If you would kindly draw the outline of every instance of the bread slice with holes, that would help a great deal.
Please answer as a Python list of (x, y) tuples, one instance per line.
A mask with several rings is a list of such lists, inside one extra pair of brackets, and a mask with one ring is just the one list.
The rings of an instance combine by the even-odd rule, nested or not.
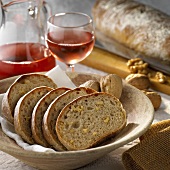
[(40, 86), (42, 87), (37, 87), (33, 89), (27, 93), (22, 97), (18, 101), (14, 111), (14, 127), (17, 134), (21, 136), (24, 140), (25, 141), (30, 144), (34, 144), (35, 143), (33, 138), (32, 136), (31, 125), (31, 121), (33, 109), (38, 101), (46, 94), (50, 91), (54, 89), (51, 88), (46, 86)]
[(75, 100), (67, 105), (63, 109), (58, 117), (56, 125), (56, 130), (58, 138), (63, 145), (69, 150), (81, 150), (86, 149), (97, 146), (99, 144), (104, 141), (108, 138), (115, 135), (117, 133), (123, 128), (125, 127), (126, 123), (126, 112), (123, 107), (120, 101), (115, 97), (107, 93), (100, 92), (80, 97)]
[(4, 95), (2, 102), (2, 116), (6, 118), (9, 122), (13, 124), (14, 120), (14, 109), (19, 99), (25, 94), (32, 89), (39, 86), (47, 86), (53, 88), (57, 88), (57, 86), (53, 81), (53, 80), (46, 76), (47, 75), (32, 73), (34, 74), (26, 74), (21, 76), (15, 80), (15, 81), (10, 87)]
[(72, 89), (70, 89), (65, 87), (60, 87), (62, 88), (57, 88), (47, 93), (46, 95), (41, 98), (35, 106), (33, 110), (31, 122), (31, 127), (33, 138), (36, 143), (45, 147), (50, 147), (48, 142), (45, 139), (43, 135), (42, 128), (42, 123), (44, 114), (48, 107), (55, 98), (56, 98), (65, 92)]
[(52, 147), (57, 150), (60, 151), (66, 150), (66, 149), (61, 143), (58, 139), (55, 129), (57, 119), (60, 112), (68, 103), (81, 96), (97, 92), (91, 88), (79, 87), (72, 90), (68, 91), (61, 95), (52, 102), (48, 108), (44, 115), (43, 122), (43, 127), (42, 125), (43, 133), (45, 138)]

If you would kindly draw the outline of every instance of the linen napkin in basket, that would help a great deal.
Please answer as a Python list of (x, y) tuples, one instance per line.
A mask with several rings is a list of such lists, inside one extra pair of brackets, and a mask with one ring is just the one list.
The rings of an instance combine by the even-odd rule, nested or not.
[(151, 126), (145, 134), (140, 137), (140, 143), (131, 148), (123, 153), (122, 158), (123, 163), (126, 169), (129, 170), (170, 170), (170, 119), (166, 120), (164, 120), (156, 123)]

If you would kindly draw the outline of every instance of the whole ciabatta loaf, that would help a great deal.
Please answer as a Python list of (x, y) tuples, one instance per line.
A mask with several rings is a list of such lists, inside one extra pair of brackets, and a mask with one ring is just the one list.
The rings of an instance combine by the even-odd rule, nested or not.
[(60, 141), (68, 150), (81, 150), (93, 147), (99, 144), (108, 138), (118, 133), (121, 129), (125, 127), (126, 123), (126, 112), (123, 107), (121, 103), (117, 98), (112, 95), (102, 92), (98, 92), (100, 93), (96, 93), (80, 97), (75, 100), (64, 107), (59, 116), (57, 120), (56, 127), (57, 134)]
[(93, 8), (92, 12), (94, 22), (97, 30), (98, 30), (105, 35), (111, 39), (115, 40), (121, 44), (137, 52), (137, 53), (147, 57), (152, 57), (157, 59), (170, 61), (170, 47), (169, 49), (170, 41), (170, 16), (164, 13), (146, 5), (140, 3), (133, 0), (97, 0)]
[(27, 75), (23, 75), (16, 79), (14, 83), (12, 84), (4, 95), (2, 102), (2, 116), (6, 118), (7, 120), (13, 124), (14, 118), (14, 109), (17, 103), (20, 98), (21, 97), (29, 91), (34, 88), (40, 86), (48, 86), (52, 88), (57, 88), (57, 86), (53, 81), (53, 80), (46, 76), (41, 74), (25, 74)]
[(55, 129), (56, 122), (59, 114), (60, 114), (60, 112), (68, 103), (81, 96), (84, 95), (90, 94), (96, 92), (95, 90), (88, 88), (83, 87), (79, 87), (72, 90), (70, 90), (61, 95), (52, 102), (49, 106), (47, 110), (44, 115), (43, 121), (43, 125), (42, 127), (45, 138), (52, 147), (57, 150), (61, 151), (66, 149), (61, 143), (58, 139)]
[(47, 93), (52, 90), (53, 90), (52, 88), (45, 86), (40, 86), (42, 87), (37, 87), (33, 89), (27, 93), (22, 97), (18, 101), (14, 111), (14, 126), (16, 133), (22, 137), (26, 142), (30, 144), (34, 144), (35, 143), (32, 136), (31, 125), (32, 114), (34, 107), (39, 100)]
[(72, 89), (62, 87), (61, 88), (57, 88), (49, 92), (38, 101), (34, 108), (32, 113), (31, 126), (33, 138), (36, 143), (41, 145), (45, 147), (49, 147), (49, 145), (47, 141), (45, 139), (43, 135), (42, 128), (42, 123), (44, 114), (48, 107), (55, 98), (56, 98), (65, 92)]

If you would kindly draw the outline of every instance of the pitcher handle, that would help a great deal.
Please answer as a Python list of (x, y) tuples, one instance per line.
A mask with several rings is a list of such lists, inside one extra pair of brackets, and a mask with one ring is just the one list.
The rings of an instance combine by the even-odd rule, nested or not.
[(43, 8), (45, 13), (46, 13), (48, 17), (47, 18), (51, 16), (52, 14), (51, 6), (45, 1), (43, 1), (43, 4), (44, 8)]
[(5, 13), (2, 2), (1, 0), (0, 1), (1, 14), (0, 27), (1, 29), (5, 24)]

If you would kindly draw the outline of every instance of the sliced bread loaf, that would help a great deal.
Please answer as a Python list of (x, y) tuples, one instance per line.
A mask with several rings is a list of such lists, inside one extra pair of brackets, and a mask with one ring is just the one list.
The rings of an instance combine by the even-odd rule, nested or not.
[(60, 151), (65, 150), (67, 149), (62, 145), (58, 139), (55, 129), (57, 118), (60, 113), (60, 112), (63, 108), (65, 106), (70, 102), (79, 97), (83, 95), (85, 95), (96, 92), (95, 90), (88, 88), (83, 87), (79, 87), (72, 90), (68, 91), (61, 95), (52, 102), (48, 108), (44, 115), (43, 122), (43, 127), (42, 125), (43, 133), (45, 138), (51, 146), (55, 149)]
[(21, 97), (29, 91), (34, 88), (40, 86), (48, 86), (53, 88), (57, 88), (57, 85), (53, 82), (54, 81), (45, 75), (39, 74), (27, 74), (21, 76), (17, 79), (15, 81), (10, 87), (5, 94), (2, 101), (2, 116), (6, 118), (9, 122), (13, 124), (14, 118), (14, 109), (17, 103), (20, 98)]
[(102, 92), (98, 92), (100, 93), (96, 93), (80, 97), (75, 100), (67, 105), (63, 109), (58, 117), (56, 125), (56, 130), (58, 138), (63, 145), (69, 150), (81, 150), (93, 147), (99, 144), (108, 138), (112, 136), (121, 130), (125, 126), (126, 122), (126, 112), (123, 107), (121, 103), (117, 98), (112, 95)]
[(42, 87), (37, 87), (33, 89), (27, 93), (22, 97), (18, 101), (14, 111), (14, 126), (16, 133), (22, 137), (26, 142), (30, 144), (34, 144), (34, 141), (32, 137), (31, 125), (31, 121), (33, 109), (37, 102), (47, 93), (52, 90), (52, 88), (45, 86), (40, 86)]
[(42, 128), (42, 123), (43, 117), (45, 113), (45, 112), (52, 101), (59, 96), (65, 92), (72, 89), (62, 87), (61, 88), (57, 88), (49, 92), (39, 100), (37, 104), (35, 106), (33, 110), (31, 124), (31, 126), (33, 138), (36, 143), (41, 145), (45, 147), (49, 147), (49, 145), (47, 141), (45, 139), (43, 135)]

